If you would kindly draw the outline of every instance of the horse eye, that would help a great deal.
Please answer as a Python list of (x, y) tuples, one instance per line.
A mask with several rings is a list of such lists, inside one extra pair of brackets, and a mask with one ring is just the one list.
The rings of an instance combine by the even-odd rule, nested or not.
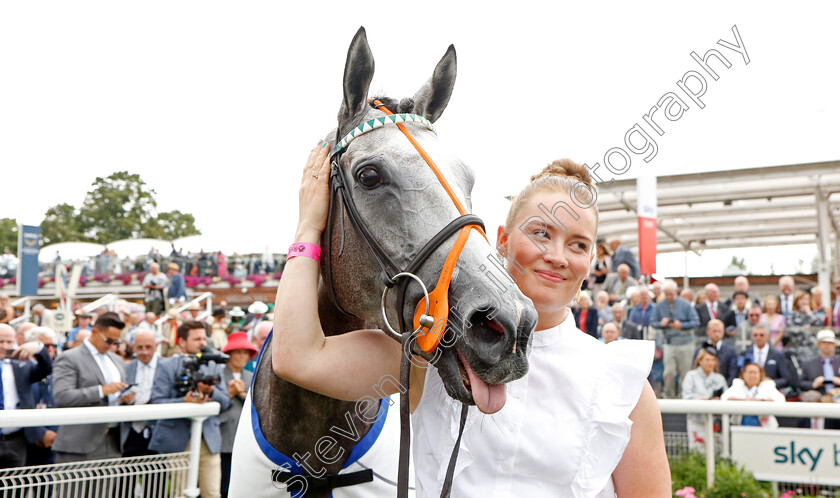
[(379, 172), (375, 168), (371, 167), (364, 167), (358, 174), (358, 178), (359, 182), (363, 186), (367, 188), (373, 188), (384, 182)]

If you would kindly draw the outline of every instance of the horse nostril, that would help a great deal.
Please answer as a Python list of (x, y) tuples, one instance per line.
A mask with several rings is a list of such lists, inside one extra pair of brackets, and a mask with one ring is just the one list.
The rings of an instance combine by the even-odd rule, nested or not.
[(482, 343), (495, 343), (503, 340), (505, 336), (505, 330), (503, 326), (495, 320), (490, 318), (496, 311), (492, 310), (480, 311), (475, 312), (470, 318), (471, 327), (470, 330), (475, 338)]

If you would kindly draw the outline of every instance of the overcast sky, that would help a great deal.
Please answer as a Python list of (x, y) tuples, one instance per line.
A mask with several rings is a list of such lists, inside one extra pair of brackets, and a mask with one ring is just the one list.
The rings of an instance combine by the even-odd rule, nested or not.
[[(699, 66), (689, 55), (716, 48), (732, 63), (729, 69), (718, 66), (719, 80), (709, 80), (702, 108), (689, 101), (689, 110), (657, 139), (659, 153), (650, 163), (634, 162), (626, 176), (661, 175), (840, 159), (840, 98), (837, 91), (840, 10), (835, 3), (712, 2), (630, 4), (495, 2), (215, 2), (211, 1), (53, 2), (0, 3), (0, 178), (0, 216), (38, 225), (48, 207), (64, 202), (79, 206), (95, 177), (122, 170), (138, 173), (157, 193), (158, 209), (191, 212), (203, 234), (218, 240), (235, 238), (249, 249), (285, 252), (297, 222), (297, 187), (307, 151), (335, 124), (347, 47), (358, 26), (365, 25), (377, 66), (372, 88), (396, 97), (411, 96), (427, 78), (451, 42), (458, 52), (458, 79), (448, 108), (436, 125), (440, 138), (477, 172), (473, 209), (492, 227), (501, 223), (508, 205), (503, 197), (517, 191), (545, 163), (564, 156), (594, 165), (667, 92), (679, 92), (676, 81)], [(780, 258), (765, 250), (744, 250), (755, 271), (794, 271), (797, 258)], [(694, 275), (719, 274), (733, 252), (708, 253), (690, 265)], [(683, 255), (659, 258), (660, 273), (682, 274)], [(735, 44), (732, 27), (736, 25), (749, 58), (716, 44), (721, 39)], [(807, 271), (816, 249), (801, 248)]]

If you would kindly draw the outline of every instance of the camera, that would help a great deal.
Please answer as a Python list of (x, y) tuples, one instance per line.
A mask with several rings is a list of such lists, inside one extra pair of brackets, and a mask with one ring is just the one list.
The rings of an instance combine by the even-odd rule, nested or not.
[(174, 384), (176, 390), (179, 396), (183, 397), (189, 393), (197, 390), (199, 382), (214, 386), (219, 384), (221, 380), (219, 375), (206, 375), (199, 372), (200, 366), (208, 364), (212, 362), (219, 364), (228, 363), (230, 356), (219, 352), (205, 346), (199, 354), (184, 355), (182, 370), (176, 374)]

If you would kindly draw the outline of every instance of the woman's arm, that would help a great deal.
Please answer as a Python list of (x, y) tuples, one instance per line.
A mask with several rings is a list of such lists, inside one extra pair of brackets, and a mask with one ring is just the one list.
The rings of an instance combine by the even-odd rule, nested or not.
[[(318, 312), (318, 293), (319, 263), (313, 258), (300, 256), (287, 261), (277, 292), (272, 343), (272, 361), (274, 370), (277, 375), (304, 388), (335, 398), (354, 401), (366, 396), (380, 397), (397, 391), (401, 346), (379, 330), (360, 330), (334, 336), (326, 337), (321, 327)], [(326, 223), (329, 200), (329, 146), (318, 144), (307, 160), (300, 189), (300, 216), (295, 241), (319, 245)]]
[(630, 420), (633, 422), (630, 441), (618, 465), (613, 473), (613, 480), (617, 497), (671, 497), (671, 478), (669, 464), (666, 456), (661, 416), (656, 398), (650, 386), (646, 381), (638, 403), (630, 416)]

